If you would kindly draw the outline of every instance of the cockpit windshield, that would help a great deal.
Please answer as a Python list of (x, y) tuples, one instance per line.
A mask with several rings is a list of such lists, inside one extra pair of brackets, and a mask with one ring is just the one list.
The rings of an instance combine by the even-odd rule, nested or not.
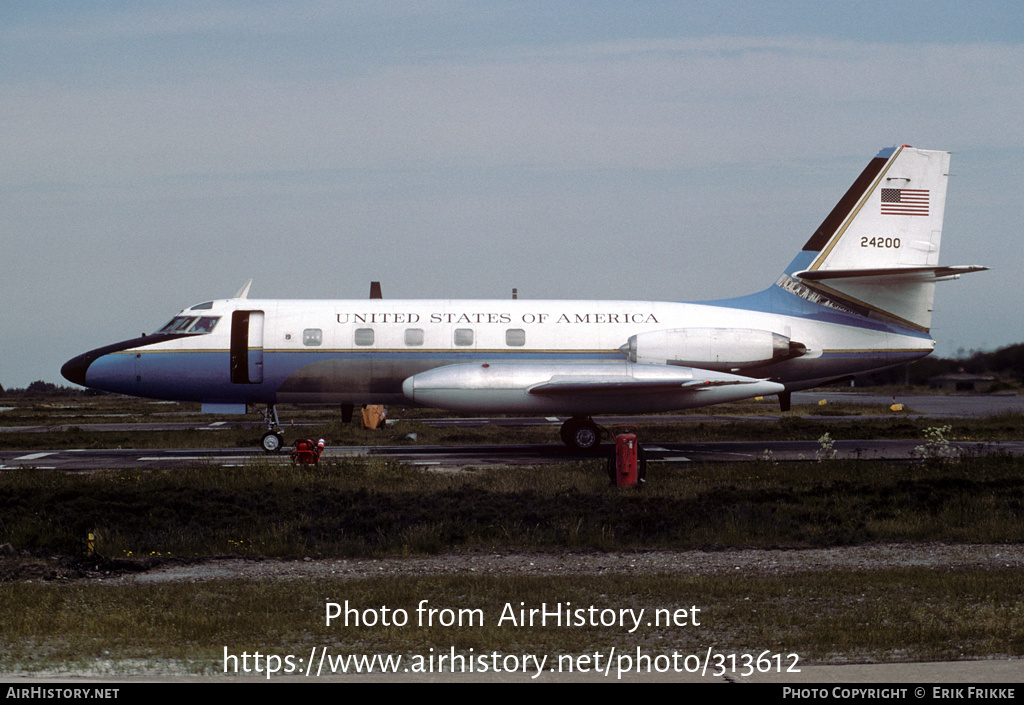
[(212, 331), (221, 317), (205, 316), (201, 317), (191, 316), (176, 316), (162, 328), (157, 332), (161, 334), (208, 334)]

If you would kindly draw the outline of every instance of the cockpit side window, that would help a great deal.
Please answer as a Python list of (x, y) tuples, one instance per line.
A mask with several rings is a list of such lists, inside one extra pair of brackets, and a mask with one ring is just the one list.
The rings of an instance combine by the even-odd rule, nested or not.
[(163, 334), (177, 334), (181, 333), (206, 334), (212, 331), (221, 317), (216, 317), (176, 316), (162, 328), (157, 332)]
[(207, 317), (200, 317), (198, 321), (193, 325), (189, 331), (191, 333), (195, 333), (206, 334), (212, 332), (217, 323), (220, 319), (220, 317), (205, 316)]

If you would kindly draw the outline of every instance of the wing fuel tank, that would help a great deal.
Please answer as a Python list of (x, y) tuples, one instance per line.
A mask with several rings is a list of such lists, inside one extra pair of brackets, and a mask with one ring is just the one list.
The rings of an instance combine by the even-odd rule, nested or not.
[(620, 362), (587, 364), (549, 363), (503, 363), (457, 364), (425, 371), (407, 378), (402, 385), (406, 397), (420, 404), (453, 410), (502, 413), (536, 413), (589, 414), (619, 412), (634, 413), (665, 411), (779, 393), (785, 389), (781, 384), (727, 373), (683, 367)]

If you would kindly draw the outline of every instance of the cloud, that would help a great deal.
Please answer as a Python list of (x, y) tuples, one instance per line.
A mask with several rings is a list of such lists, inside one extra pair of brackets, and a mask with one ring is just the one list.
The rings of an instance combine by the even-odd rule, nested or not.
[[(484, 166), (528, 165), (556, 169), (628, 168), (655, 169), (688, 168), (711, 159), (729, 164), (806, 155), (808, 143), (831, 153), (863, 152), (849, 135), (863, 135), (875, 147), (880, 141), (937, 140), (927, 146), (1020, 146), (1021, 133), (1015, 129), (1024, 101), (1014, 87), (1024, 58), (1024, 47), (993, 44), (909, 45), (723, 37), (697, 40), (619, 42), (562, 46), (550, 51), (498, 52), (375, 66), (359, 75), (283, 79), (247, 72), (208, 70), (200, 80), (177, 74), (158, 82), (134, 81), (119, 85), (68, 86), (46, 80), (0, 85), (0, 126), (19, 137), (0, 146), (3, 178), (9, 183), (40, 181), (119, 181), (172, 175), (291, 172), (299, 170), (461, 165)], [(282, 51), (281, 62), (302, 62)]]

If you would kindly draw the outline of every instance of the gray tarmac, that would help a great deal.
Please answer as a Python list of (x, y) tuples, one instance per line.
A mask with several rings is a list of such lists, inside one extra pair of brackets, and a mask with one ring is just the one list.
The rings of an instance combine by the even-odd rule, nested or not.
[[(169, 449), (129, 449), (71, 450), (47, 449), (28, 451), (0, 450), (0, 470), (27, 467), (73, 471), (141, 467), (170, 468), (199, 463), (230, 467), (255, 462), (290, 463), (287, 447), (278, 455), (267, 456), (256, 448)], [(794, 404), (819, 404), (825, 412), (830, 404), (855, 404), (877, 408), (879, 419), (898, 413), (913, 418), (963, 418), (1024, 413), (1024, 396), (1012, 394), (946, 394), (882, 395), (849, 391), (817, 390), (792, 395)], [(487, 445), (467, 446), (417, 446), (412, 441), (402, 445), (334, 447), (326, 449), (324, 457), (385, 456), (424, 467), (451, 468), (532, 465), (593, 458), (574, 454), (560, 444)], [(727, 462), (765, 460), (786, 461), (817, 460), (824, 449), (815, 441), (756, 442), (654, 443), (645, 445), (648, 462)], [(916, 458), (922, 441), (867, 439), (834, 442), (829, 452), (842, 459), (909, 460)], [(662, 423), (777, 422), (782, 416), (751, 416), (690, 414), (647, 416), (601, 416), (596, 420), (604, 426)], [(203, 423), (162, 420), (146, 423), (124, 423), (72, 424), (79, 429), (96, 431), (181, 430), (215, 431), (235, 426), (258, 427), (260, 423), (252, 419)], [(431, 426), (559, 426), (566, 417), (480, 417), (423, 420)], [(1017, 441), (982, 443), (959, 442), (951, 445), (965, 456), (996, 452), (1024, 456), (1024, 439)], [(41, 425), (37, 426), (0, 426), (0, 433), (20, 431), (39, 432), (64, 430), (70, 425)], [(814, 415), (816, 420), (850, 420), (849, 416)], [(305, 421), (285, 430), (291, 436), (300, 435)], [(902, 403), (906, 411), (892, 412), (889, 406)]]
[[(921, 440), (849, 440), (834, 442), (828, 450), (815, 441), (710, 442), (706, 443), (652, 443), (643, 446), (650, 467), (659, 463), (769, 461), (813, 461), (823, 458), (866, 460), (913, 460), (920, 457)], [(211, 449), (95, 449), (8, 451), (0, 452), (0, 471), (18, 468), (54, 469), (73, 472), (90, 471), (99, 469), (170, 468), (201, 464), (224, 467), (242, 467), (254, 463), (292, 464), (288, 447), (278, 454), (268, 455), (255, 448), (215, 448)], [(606, 457), (573, 453), (560, 444), (541, 444), (458, 446), (355, 446), (326, 448), (321, 458), (364, 457), (385, 457), (426, 468), (447, 469), (524, 466), (559, 463)], [(964, 456), (1000, 453), (1024, 457), (1024, 441), (1000, 442), (954, 442), (949, 445)]]
[[(1013, 394), (941, 394), (883, 395), (850, 391), (827, 391), (795, 392), (792, 397), (793, 405), (820, 405), (820, 413), (815, 414), (816, 420), (850, 419), (845, 415), (829, 416), (826, 412), (831, 404), (854, 404), (876, 409), (879, 418), (892, 416), (891, 405), (897, 402), (906, 409), (899, 413), (910, 418), (965, 418), (1024, 413), (1024, 396)], [(194, 430), (214, 432), (230, 428), (257, 428), (263, 426), (254, 413), (234, 420), (222, 420), (203, 422), (174, 420), (175, 414), (163, 414), (164, 418), (143, 423), (119, 422), (92, 423), (76, 421), (71, 423), (38, 425), (0, 425), (0, 433), (61, 431), (71, 428), (100, 432), (141, 430), (154, 431)], [(713, 413), (715, 407), (708, 407), (708, 413), (646, 416), (599, 416), (598, 422), (608, 426), (618, 424), (697, 423), (743, 421), (777, 422), (783, 415), (747, 416), (732, 416)], [(509, 417), (494, 417), (419, 419), (423, 424), (434, 426), (559, 426), (567, 417), (513, 416)], [(318, 421), (304, 419), (285, 425), (292, 428), (315, 425)], [(335, 411), (324, 411), (325, 421)]]

